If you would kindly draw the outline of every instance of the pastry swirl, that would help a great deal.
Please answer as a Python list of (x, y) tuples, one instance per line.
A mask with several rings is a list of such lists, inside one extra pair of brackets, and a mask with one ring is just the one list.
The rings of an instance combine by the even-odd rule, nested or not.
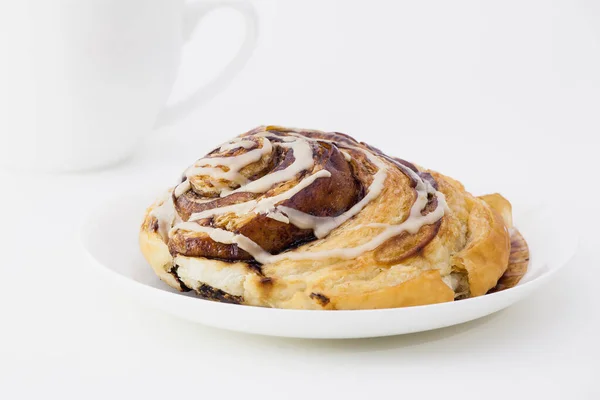
[[(442, 302), (484, 294), (496, 286), (508, 267), (511, 250), (511, 204), (499, 195), (477, 198), (466, 192), (460, 183), (433, 171), (427, 171), (406, 161), (388, 156), (381, 151), (344, 134), (266, 126), (254, 129), (213, 150), (186, 170), (181, 182), (148, 209), (140, 234), (142, 252), (160, 278), (179, 290), (193, 290), (201, 297), (220, 301), (260, 306), (305, 309), (350, 309), (398, 307)], [(524, 271), (510, 279), (515, 285)]]

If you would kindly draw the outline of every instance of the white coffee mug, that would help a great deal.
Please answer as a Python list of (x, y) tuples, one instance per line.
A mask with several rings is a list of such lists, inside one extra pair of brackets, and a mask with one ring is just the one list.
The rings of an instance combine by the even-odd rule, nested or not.
[[(6, 61), (0, 62), (0, 130), (0, 163), (18, 167), (48, 171), (68, 171), (96, 168), (116, 163), (130, 156), (139, 140), (157, 124), (167, 124), (184, 116), (222, 89), (245, 64), (254, 49), (257, 36), (257, 18), (254, 9), (248, 2), (223, 0), (212, 1), (198, 0), (189, 3), (179, 0), (31, 0), (27, 2), (3, 2), (0, 6), (0, 52)], [(176, 77), (183, 44), (206, 14), (219, 7), (230, 7), (240, 12), (246, 19), (246, 38), (239, 52), (215, 79), (185, 99), (165, 109), (165, 104)]]

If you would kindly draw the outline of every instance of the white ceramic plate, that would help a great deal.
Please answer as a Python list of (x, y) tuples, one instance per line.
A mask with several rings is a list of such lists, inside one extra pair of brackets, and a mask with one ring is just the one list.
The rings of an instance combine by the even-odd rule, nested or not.
[(155, 199), (156, 193), (129, 195), (110, 202), (91, 214), (82, 231), (82, 240), (91, 264), (111, 281), (138, 300), (183, 318), (210, 326), (237, 331), (266, 335), (303, 338), (363, 338), (403, 334), (440, 328), (462, 323), (488, 315), (509, 306), (537, 289), (545, 282), (574, 255), (578, 240), (572, 234), (577, 231), (569, 224), (568, 219), (558, 217), (563, 213), (553, 212), (551, 207), (515, 207), (515, 222), (530, 246), (531, 258), (528, 272), (518, 286), (498, 293), (450, 303), (395, 309), (344, 311), (320, 311), (272, 309), (219, 303), (205, 300), (175, 291), (158, 279), (144, 260), (138, 248), (138, 231), (145, 208)]

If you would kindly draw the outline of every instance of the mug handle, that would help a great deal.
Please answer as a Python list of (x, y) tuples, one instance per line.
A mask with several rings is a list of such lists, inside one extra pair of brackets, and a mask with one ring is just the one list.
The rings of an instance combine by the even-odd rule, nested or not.
[(237, 73), (241, 71), (251, 56), (256, 45), (258, 34), (258, 17), (255, 9), (250, 3), (243, 1), (217, 0), (186, 4), (183, 23), (183, 37), (186, 42), (190, 39), (193, 32), (204, 17), (214, 10), (222, 7), (235, 9), (245, 18), (246, 24), (245, 40), (237, 54), (221, 72), (211, 81), (198, 89), (188, 97), (164, 108), (158, 116), (155, 128), (159, 128), (173, 123), (187, 116), (196, 108), (205, 103), (226, 87)]

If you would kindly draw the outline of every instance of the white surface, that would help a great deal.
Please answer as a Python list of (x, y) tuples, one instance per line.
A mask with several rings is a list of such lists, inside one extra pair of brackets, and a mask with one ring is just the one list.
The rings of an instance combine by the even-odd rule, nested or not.
[(282, 337), (317, 339), (339, 339), (379, 337), (419, 332), (451, 326), (480, 318), (501, 310), (526, 297), (549, 281), (575, 254), (577, 241), (574, 221), (569, 219), (554, 220), (553, 216), (560, 214), (562, 208), (541, 204), (529, 206), (513, 204), (513, 214), (516, 225), (527, 240), (532, 255), (527, 273), (517, 287), (493, 294), (452, 303), (394, 309), (348, 311), (282, 310), (226, 304), (199, 299), (190, 293), (180, 293), (160, 281), (139, 252), (138, 233), (144, 211), (155, 199), (156, 191), (142, 192), (125, 193), (91, 212), (81, 231), (82, 245), (88, 256), (88, 264), (98, 272), (98, 278), (106, 280), (113, 287), (122, 290), (141, 303), (164, 311), (187, 320), (214, 327), (243, 332)]
[[(158, 133), (143, 143), (135, 157), (118, 168), (97, 173), (53, 176), (0, 171), (2, 216), (0, 298), (0, 398), (163, 398), (188, 396), (230, 398), (330, 398), (343, 392), (346, 399), (381, 397), (487, 399), (597, 399), (599, 362), (598, 239), (598, 134), (600, 130), (600, 7), (593, 1), (413, 2), (303, 1), (257, 1), (263, 29), (256, 55), (232, 85), (199, 113), (173, 129)], [(514, 307), (475, 322), (436, 331), (391, 338), (334, 342), (273, 339), (211, 330), (141, 306), (100, 283), (85, 268), (76, 249), (78, 227), (87, 211), (107, 199), (136, 187), (155, 187), (175, 181), (185, 166), (226, 137), (266, 122), (345, 131), (381, 147), (402, 149), (400, 156), (457, 177), (467, 185), (483, 182), (483, 191), (499, 191), (517, 202), (522, 198), (552, 196), (574, 205), (555, 218), (574, 218), (582, 239), (576, 258), (548, 285)], [(195, 87), (197, 77), (215, 73), (229, 60), (228, 45), (242, 42), (243, 29), (232, 30), (220, 22), (228, 16), (225, 11), (208, 18), (186, 58), (194, 58), (193, 49), (224, 47), (211, 63), (183, 70), (174, 98), (179, 98)], [(219, 28), (220, 42), (210, 41), (202, 32)], [(10, 103), (0, 94), (2, 108)]]

